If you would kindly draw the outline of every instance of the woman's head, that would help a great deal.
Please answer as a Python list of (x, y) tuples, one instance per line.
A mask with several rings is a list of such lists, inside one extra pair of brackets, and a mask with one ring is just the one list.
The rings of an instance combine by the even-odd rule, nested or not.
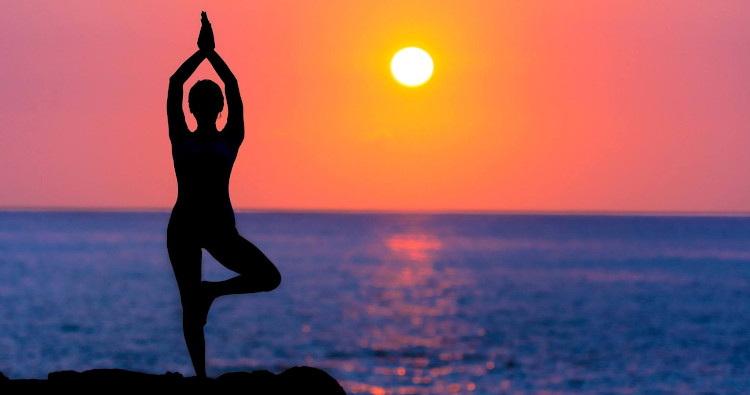
[(223, 110), (224, 104), (224, 96), (218, 84), (210, 80), (198, 80), (190, 90), (188, 97), (188, 101), (190, 112), (193, 113), (198, 121), (206, 120), (215, 121), (219, 113)]

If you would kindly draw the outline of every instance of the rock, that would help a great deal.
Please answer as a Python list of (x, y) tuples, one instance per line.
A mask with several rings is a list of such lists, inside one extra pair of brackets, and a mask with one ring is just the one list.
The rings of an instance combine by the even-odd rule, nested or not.
[[(223, 394), (247, 394), (256, 392), (259, 393), (272, 393), (273, 389), (279, 386), (278, 376), (265, 369), (260, 371), (246, 372), (236, 372), (226, 373), (220, 376), (216, 379), (217, 389)], [(249, 383), (252, 383), (252, 390), (248, 389)]]
[(346, 394), (344, 390), (334, 378), (322, 370), (316, 368), (305, 366), (296, 366), (288, 369), (278, 375), (279, 387), (286, 394), (301, 394), (316, 393), (330, 395)]
[(121, 393), (152, 393), (156, 392), (171, 393), (185, 392), (190, 393), (223, 394), (298, 394), (316, 393), (328, 395), (347, 395), (340, 384), (331, 376), (322, 370), (306, 366), (295, 366), (277, 375), (267, 370), (226, 373), (216, 378), (185, 377), (178, 373), (170, 372), (160, 375), (137, 372), (120, 369), (94, 369), (81, 372), (73, 371), (62, 371), (49, 373), (47, 380), (27, 379), (10, 380), (0, 372), (0, 394), (53, 393)]

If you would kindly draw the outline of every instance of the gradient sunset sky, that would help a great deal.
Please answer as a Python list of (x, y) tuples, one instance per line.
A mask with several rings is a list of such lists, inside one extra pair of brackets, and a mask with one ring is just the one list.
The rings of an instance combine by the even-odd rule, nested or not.
[[(229, 187), (235, 209), (349, 210), (750, 212), (750, 1), (408, 1), (17, 1), (4, 2), (0, 27), (2, 102), (0, 106), (0, 208), (171, 208), (177, 193), (167, 129), (166, 98), (169, 75), (196, 49), (201, 10), (206, 10), (215, 32), (217, 49), (239, 79), (245, 108), (246, 132)], [(436, 66), (432, 78), (419, 88), (406, 87), (395, 82), (388, 67), (395, 52), (406, 46), (418, 46), (430, 53)], [(186, 91), (199, 78), (217, 78), (206, 62), (186, 85)], [(196, 124), (187, 112), (188, 126)]]

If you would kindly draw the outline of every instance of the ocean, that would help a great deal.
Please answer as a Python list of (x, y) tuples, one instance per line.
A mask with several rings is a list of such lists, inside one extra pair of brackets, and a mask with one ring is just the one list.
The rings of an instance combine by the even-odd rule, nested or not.
[[(456, 214), (367, 214), (280, 212), (238, 212), (237, 230), (266, 253), (282, 272), (282, 286), (270, 293), (226, 296), (215, 301), (206, 325), (207, 371), (212, 378), (231, 371), (269, 370), (277, 374), (291, 366), (306, 365), (323, 369), (337, 379), (348, 393), (383, 394), (629, 393), (646, 394), (750, 393), (750, 216), (512, 215)], [(157, 374), (170, 371), (194, 376), (182, 335), (179, 295), (166, 250), (167, 212), (86, 212), (0, 211), (0, 370), (11, 379), (44, 378), (52, 371), (118, 368)], [(204, 252), (204, 278), (218, 281), (233, 275)]]

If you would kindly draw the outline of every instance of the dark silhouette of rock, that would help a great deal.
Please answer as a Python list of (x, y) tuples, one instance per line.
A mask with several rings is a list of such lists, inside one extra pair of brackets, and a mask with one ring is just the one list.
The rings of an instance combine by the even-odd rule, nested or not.
[(220, 390), (222, 394), (246, 394), (251, 393), (248, 387), (248, 383), (252, 383), (252, 390), (258, 393), (285, 393), (279, 390), (279, 384), (278, 376), (266, 370), (249, 372), (236, 372), (226, 373), (220, 376), (216, 380), (217, 386)]
[[(310, 393), (331, 394), (344, 394), (344, 391), (336, 380), (325, 372), (319, 369), (306, 366), (298, 366), (286, 370), (277, 376), (280, 388), (287, 394), (306, 394)], [(319, 392), (312, 387), (310, 383), (314, 383), (318, 388), (325, 389), (324, 392)]]
[(81, 372), (73, 371), (62, 371), (50, 373), (47, 379), (9, 379), (0, 372), (0, 394), (55, 393), (91, 394), (114, 393), (176, 393), (180, 392), (200, 394), (306, 394), (311, 393), (327, 395), (345, 395), (346, 393), (338, 382), (323, 370), (306, 366), (296, 366), (277, 374), (264, 370), (248, 372), (236, 372), (226, 373), (216, 378), (204, 378), (195, 376), (185, 377), (181, 373), (169, 372), (160, 375), (144, 373), (120, 369), (94, 369)]

